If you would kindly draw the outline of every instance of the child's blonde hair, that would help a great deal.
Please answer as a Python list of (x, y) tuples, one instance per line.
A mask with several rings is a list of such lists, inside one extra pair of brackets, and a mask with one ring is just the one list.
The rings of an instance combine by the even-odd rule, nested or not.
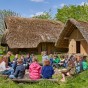
[(24, 63), (23, 62), (23, 60), (21, 59), (17, 59), (17, 63), (20, 64)]
[(50, 54), (49, 57), (52, 58), (53, 58), (53, 54)]
[(7, 55), (11, 55), (12, 53), (13, 52), (9, 51), (8, 50)]
[(37, 56), (33, 56), (32, 62), (33, 61), (34, 62), (38, 62), (38, 60)]
[(46, 59), (45, 61), (44, 59), (44, 64), (45, 66), (49, 66), (50, 64), (50, 60)]
[(76, 55), (76, 61), (79, 62), (81, 58), (79, 55)]

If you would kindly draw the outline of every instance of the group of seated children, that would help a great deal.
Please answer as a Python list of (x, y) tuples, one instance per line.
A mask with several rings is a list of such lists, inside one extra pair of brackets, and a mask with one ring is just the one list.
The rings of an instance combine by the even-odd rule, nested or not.
[[(76, 73), (79, 73), (84, 70), (88, 69), (88, 65), (86, 60), (86, 56), (78, 55), (74, 54), (69, 56), (68, 55), (62, 56), (62, 54), (59, 58), (57, 54), (51, 54), (48, 56), (45, 51), (43, 52), (42, 53), (42, 64), (41, 66), (38, 62), (38, 58), (34, 55), (33, 54), (31, 55), (27, 54), (25, 58), (24, 55), (21, 55), (20, 58), (18, 58), (18, 54), (16, 54), (14, 59), (12, 60), (14, 61), (10, 61), (11, 52), (8, 52), (7, 55), (3, 56), (0, 60), (0, 74), (4, 75), (8, 75), (10, 79), (11, 78), (12, 79), (17, 78), (21, 79), (25, 77), (24, 76), (27, 69), (29, 72), (29, 78), (32, 80), (37, 80), (41, 78), (46, 79), (51, 79), (53, 74), (55, 73), (55, 68), (61, 69), (60, 71), (62, 75), (62, 77), (61, 81), (65, 81), (65, 77), (68, 76), (70, 76)], [(59, 67), (63, 67), (62, 69)]]
[(38, 62), (38, 60), (36, 56), (32, 55), (30, 57), (29, 53), (25, 58), (23, 55), (18, 58), (18, 54), (15, 55), (15, 57), (12, 62), (7, 58), (10, 58), (11, 54), (12, 53), (7, 53), (10, 54), (10, 55), (3, 56), (0, 60), (0, 73), (3, 75), (7, 75), (10, 77), (8, 78), (14, 79), (15, 78), (22, 79), (24, 77), (26, 69), (27, 70), (29, 70), (29, 78), (32, 80), (36, 80), (41, 78), (48, 79), (52, 78), (53, 73), (54, 75), (54, 70), (52, 66), (50, 65), (50, 61), (48, 59), (44, 60), (43, 66), (41, 66)]
[(49, 56), (45, 53), (47, 52), (43, 52), (42, 57), (43, 60), (46, 59), (47, 56), (47, 60), (49, 57), (50, 63), (51, 66), (56, 68), (61, 69), (60, 71), (62, 75), (62, 77), (61, 81), (65, 81), (65, 77), (68, 76), (69, 76), (80, 73), (81, 72), (88, 69), (88, 64), (86, 58), (87, 60), (87, 56), (84, 56), (80, 54), (64, 55), (60, 55), (60, 57), (56, 54), (50, 54)]
[(88, 69), (88, 64), (86, 58), (88, 57), (81, 55), (74, 54), (69, 56), (66, 55), (64, 60), (61, 61), (62, 65), (63, 66), (65, 66), (63, 67), (67, 69), (62, 69), (61, 73), (62, 71), (62, 77), (61, 81), (65, 81), (65, 76), (69, 76), (80, 73), (81, 72)]

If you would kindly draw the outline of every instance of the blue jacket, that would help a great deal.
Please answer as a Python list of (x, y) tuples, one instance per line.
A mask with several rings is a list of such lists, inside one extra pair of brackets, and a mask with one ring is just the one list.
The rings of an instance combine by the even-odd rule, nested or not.
[(53, 65), (53, 58), (50, 58), (50, 65)]
[(25, 73), (25, 67), (21, 64), (22, 65), (18, 65), (16, 68), (14, 75), (16, 78), (23, 78)]
[(43, 66), (42, 69), (42, 73), (41, 71), (43, 78), (47, 79), (52, 78), (53, 73), (54, 75), (54, 70), (52, 66)]

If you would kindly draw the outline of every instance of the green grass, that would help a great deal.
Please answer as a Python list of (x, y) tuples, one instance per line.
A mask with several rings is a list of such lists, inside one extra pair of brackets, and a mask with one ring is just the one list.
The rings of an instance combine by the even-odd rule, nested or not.
[(42, 56), (41, 55), (37, 55), (39, 62), (43, 61), (42, 60)]
[[(38, 58), (39, 62), (43, 61), (42, 60), (42, 56), (40, 55), (36, 55)], [(13, 55), (9, 58), (12, 60), (13, 60), (15, 56)], [(20, 54), (19, 57), (20, 59)], [(24, 56), (25, 56), (25, 55), (24, 54)]]
[[(74, 76), (75, 77), (67, 78), (67, 81), (65, 83), (57, 82), (61, 85), (59, 85), (56, 83), (55, 83), (48, 81), (42, 81), (38, 83), (33, 83), (35, 84), (31, 83), (27, 84), (21, 84), (23, 83), (19, 84), (15, 83), (9, 79), (5, 79), (0, 77), (0, 88), (88, 88), (88, 70), (86, 71), (85, 71), (79, 74)], [(55, 77), (54, 75), (54, 78), (58, 78), (60, 81), (61, 78), (60, 73), (59, 75)], [(42, 59), (41, 55), (36, 55), (38, 56), (38, 60), (41, 61)], [(12, 55), (11, 58), (12, 60), (14, 57), (14, 55)], [(20, 58), (20, 55), (19, 56)]]
[(21, 84), (23, 83), (19, 84), (15, 83), (9, 79), (5, 79), (0, 77), (0, 88), (88, 88), (88, 70), (86, 71), (85, 71), (71, 78), (67, 78), (67, 82), (65, 83), (61, 83), (59, 84), (48, 81), (40, 81), (39, 83), (35, 83), (33, 84), (34, 83), (25, 84)]
[(4, 50), (3, 52), (0, 48), (0, 54), (1, 56), (4, 52)]

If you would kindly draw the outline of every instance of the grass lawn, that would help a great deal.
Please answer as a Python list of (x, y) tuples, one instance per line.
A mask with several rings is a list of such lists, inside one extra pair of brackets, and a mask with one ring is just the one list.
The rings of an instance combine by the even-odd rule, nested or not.
[[(68, 80), (64, 83), (58, 82), (58, 84), (53, 82), (47, 81), (41, 81), (38, 83), (33, 83), (25, 84), (21, 83), (19, 84), (15, 83), (9, 79), (8, 78), (4, 78), (0, 77), (0, 88), (88, 88), (88, 70), (86, 71), (85, 71), (73, 77), (69, 78), (66, 79)], [(42, 59), (41, 55), (36, 55), (38, 56), (38, 60), (41, 61)], [(60, 74), (58, 74), (60, 75), (53, 78), (58, 78), (60, 81), (60, 76), (61, 78)], [(15, 55), (11, 56), (11, 60), (15, 57), (13, 56)], [(20, 55), (19, 56), (20, 58)]]
[[(42, 56), (40, 55), (36, 55), (38, 58), (39, 62), (43, 61), (42, 60)], [(13, 60), (15, 56), (13, 55), (9, 58), (12, 60)], [(20, 59), (20, 54), (19, 57)], [(24, 54), (24, 56), (25, 56), (25, 55)]]
[(61, 83), (59, 84), (48, 81), (41, 81), (38, 83), (36, 83), (32, 84), (34, 83), (24, 84), (20, 83), (20, 84), (15, 83), (9, 79), (3, 78), (0, 77), (0, 88), (88, 88), (88, 70), (86, 71), (85, 71), (71, 78), (68, 78), (66, 83)]

